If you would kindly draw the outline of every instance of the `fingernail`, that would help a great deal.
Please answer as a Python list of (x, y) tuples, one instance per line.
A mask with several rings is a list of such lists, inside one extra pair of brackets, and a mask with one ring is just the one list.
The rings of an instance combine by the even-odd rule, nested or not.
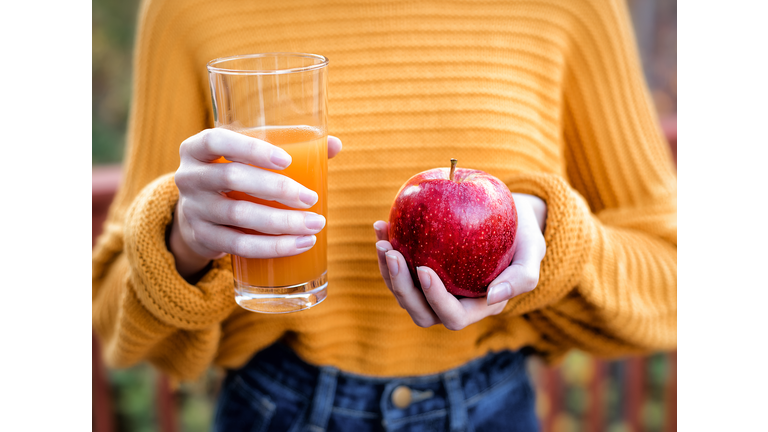
[(378, 245), (376, 245), (377, 250), (382, 251), (380, 252), (385, 252), (386, 254), (387, 250), (387, 249), (382, 246)]
[(393, 276), (397, 276), (399, 272), (399, 268), (397, 258), (394, 254), (388, 253), (386, 255), (388, 267), (391, 275)]
[(305, 225), (308, 229), (316, 230), (320, 230), (325, 226), (326, 220), (322, 215), (312, 213), (308, 213), (305, 217), (304, 221)]
[(373, 228), (378, 231), (384, 229), (385, 223), (382, 221), (378, 221), (373, 224)]
[(308, 190), (301, 190), (299, 194), (299, 196), (300, 200), (306, 204), (311, 206), (315, 204), (318, 200), (318, 196), (314, 191)]
[(489, 292), (487, 298), (487, 304), (490, 305), (503, 301), (510, 298), (513, 294), (511, 285), (507, 282), (502, 282), (489, 288)]
[(297, 238), (296, 241), (296, 246), (298, 249), (302, 249), (310, 247), (314, 245), (316, 241), (316, 237), (313, 235), (309, 235), (311, 236), (302, 236)]
[(423, 267), (418, 267), (417, 270), (418, 275), (421, 286), (423, 290), (426, 290), (430, 288), (431, 284), (431, 277), (427, 269)]
[(272, 150), (270, 157), (270, 161), (276, 165), (281, 167), (285, 167), (289, 166), (292, 161), (291, 157), (284, 149), (276, 148)]

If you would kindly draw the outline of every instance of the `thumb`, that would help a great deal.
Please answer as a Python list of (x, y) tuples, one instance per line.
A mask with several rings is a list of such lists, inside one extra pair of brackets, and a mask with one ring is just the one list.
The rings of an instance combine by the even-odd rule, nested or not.
[(487, 304), (492, 305), (512, 298), (516, 296), (530, 291), (534, 289), (538, 283), (539, 277), (539, 270), (538, 265), (533, 269), (520, 263), (514, 263), (502, 272), (491, 284), (488, 289)]

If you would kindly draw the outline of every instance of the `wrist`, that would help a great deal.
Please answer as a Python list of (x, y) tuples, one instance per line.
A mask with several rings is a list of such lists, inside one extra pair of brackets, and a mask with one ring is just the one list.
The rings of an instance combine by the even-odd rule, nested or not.
[(173, 215), (173, 220), (170, 226), (170, 231), (167, 238), (167, 245), (169, 250), (174, 257), (176, 270), (188, 282), (194, 278), (197, 278), (198, 274), (208, 266), (212, 260), (195, 252), (184, 239), (181, 230), (181, 217), (178, 202)]

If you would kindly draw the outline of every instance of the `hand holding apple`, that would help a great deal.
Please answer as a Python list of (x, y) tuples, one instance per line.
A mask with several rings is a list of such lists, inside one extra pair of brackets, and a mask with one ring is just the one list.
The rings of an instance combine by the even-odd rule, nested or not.
[(400, 189), (391, 208), (389, 219), (389, 240), (393, 248), (404, 256), (414, 282), (418, 287), (417, 266), (427, 266), (433, 269), (442, 280), (447, 290), (454, 295), (468, 297), (481, 297), (486, 295), (487, 286), (512, 262), (518, 221), (514, 200), (507, 186), (494, 176), (479, 170), (460, 168), (456, 170), (457, 160), (451, 158), (451, 167), (427, 170), (411, 177)]
[(426, 266), (418, 267), (416, 272), (421, 288), (417, 287), (410, 275), (405, 258), (401, 253), (393, 249), (389, 236), (390, 227), (387, 222), (377, 221), (374, 225), (378, 242), (376, 243), (380, 271), (388, 287), (402, 307), (408, 312), (415, 323), (421, 327), (443, 324), (448, 329), (459, 330), (488, 316), (495, 315), (501, 312), (510, 298), (534, 289), (538, 282), (540, 264), (546, 249), (543, 234), (546, 217), (546, 204), (540, 198), (529, 195), (512, 193), (517, 213), (517, 228), (514, 253), (511, 264), (498, 275), (489, 285), (487, 298), (457, 298), (447, 290), (444, 283), (433, 269)]

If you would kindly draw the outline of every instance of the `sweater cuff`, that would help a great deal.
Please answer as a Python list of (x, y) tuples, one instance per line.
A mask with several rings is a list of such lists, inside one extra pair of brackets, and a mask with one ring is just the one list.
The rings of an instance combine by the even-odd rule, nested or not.
[(173, 213), (179, 197), (173, 174), (167, 174), (157, 179), (145, 187), (133, 202), (127, 213), (124, 228), (125, 248), (137, 297), (146, 309), (164, 323), (181, 329), (192, 330), (207, 328), (224, 320), (236, 307), (230, 260), (228, 256), (214, 261), (211, 270), (195, 285), (188, 284), (176, 270), (174, 257), (166, 246), (166, 231), (173, 219)]
[(547, 215), (544, 235), (546, 246), (546, 254), (541, 263), (539, 282), (534, 290), (511, 299), (504, 310), (515, 315), (519, 315), (543, 308), (560, 300), (577, 285), (587, 262), (595, 232), (591, 210), (585, 200), (561, 177), (551, 174), (526, 172), (516, 174), (506, 179), (506, 183), (512, 192), (537, 196), (547, 203)]

